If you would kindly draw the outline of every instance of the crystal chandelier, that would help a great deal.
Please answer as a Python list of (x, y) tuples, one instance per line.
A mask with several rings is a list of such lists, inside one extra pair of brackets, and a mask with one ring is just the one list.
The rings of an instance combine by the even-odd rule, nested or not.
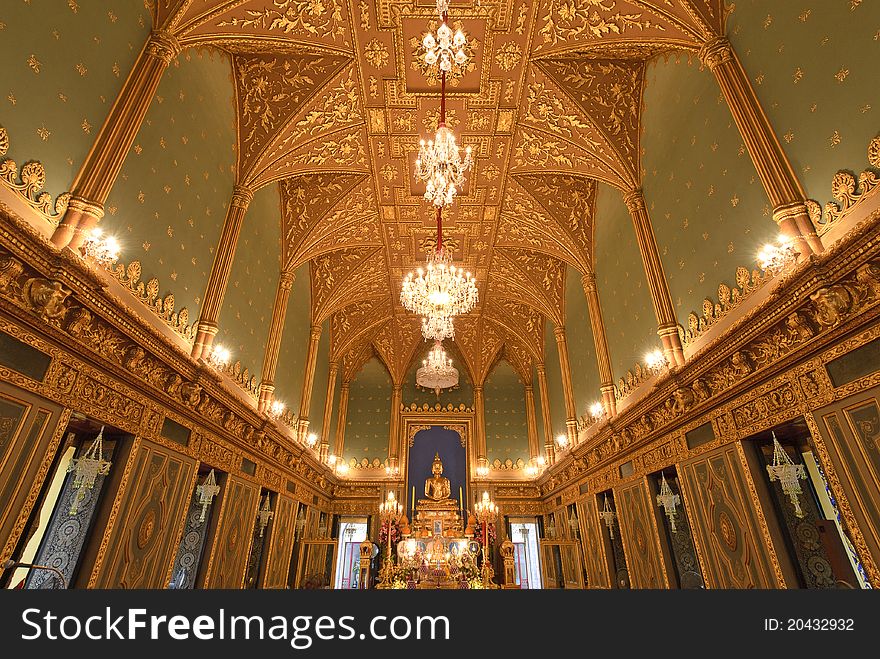
[(794, 507), (796, 516), (801, 519), (805, 516), (800, 504), (798, 496), (803, 491), (798, 481), (807, 479), (804, 464), (795, 464), (782, 447), (773, 432), (773, 444), (774, 448), (772, 465), (767, 466), (770, 481), (779, 481), (783, 491), (789, 498)]
[(610, 538), (614, 540), (614, 526), (616, 515), (615, 511), (611, 508), (607, 493), (604, 497), (603, 509), (599, 513), (600, 518), (604, 521), (609, 530)]
[(259, 537), (263, 537), (266, 528), (269, 522), (274, 515), (274, 513), (271, 509), (270, 504), (269, 494), (267, 493), (258, 514), (258, 519)]
[(645, 355), (645, 365), (648, 371), (652, 374), (658, 374), (665, 368), (668, 366), (668, 362), (665, 356), (658, 348)]
[(796, 246), (793, 239), (784, 235), (780, 235), (776, 245), (767, 243), (757, 254), (757, 261), (759, 266), (763, 269), (775, 272), (780, 272), (797, 261), (799, 254), (796, 250)]
[(209, 473), (202, 484), (198, 485), (196, 489), (199, 503), (201, 507), (199, 522), (204, 522), (207, 509), (211, 504), (214, 498), (220, 492), (220, 487), (216, 482), (214, 468)]
[(104, 426), (102, 426), (95, 440), (86, 452), (79, 458), (74, 458), (68, 468), (68, 472), (74, 472), (72, 487), (77, 491), (70, 508), (70, 516), (77, 515), (79, 504), (85, 499), (86, 491), (93, 488), (99, 475), (103, 476), (109, 473), (111, 463), (103, 458), (103, 438)]
[(85, 243), (82, 248), (84, 255), (93, 259), (99, 264), (105, 267), (111, 267), (119, 258), (121, 250), (120, 246), (117, 240), (111, 236), (105, 237), (102, 230), (96, 226), (90, 233)]
[(664, 511), (670, 523), (670, 527), (673, 533), (677, 532), (675, 521), (677, 514), (677, 507), (680, 503), (680, 495), (674, 494), (665, 478), (665, 474), (661, 473), (661, 483), (659, 493), (656, 498), (658, 505), (664, 508)]
[(425, 269), (418, 269), (418, 276), (409, 273), (403, 282), (400, 299), (402, 305), (408, 310), (424, 317), (423, 326), (423, 334), (426, 339), (442, 340), (453, 336), (451, 317), (458, 315), (465, 314), (472, 310), (478, 301), (478, 292), (475, 281), (470, 272), (465, 272), (452, 264), (452, 254), (445, 251), (442, 245), (442, 209), (437, 208), (437, 249), (428, 256)]
[(458, 384), (459, 374), (452, 364), (452, 360), (448, 358), (442, 347), (441, 341), (436, 340), (434, 345), (423, 362), (423, 366), (416, 371), (416, 383), (424, 388), (433, 389), (438, 396), (441, 390), (453, 387)]
[(446, 125), (446, 106), (445, 91), (447, 74), (453, 71), (454, 67), (463, 67), (468, 60), (463, 48), (467, 39), (460, 30), (453, 34), (447, 23), (447, 7), (438, 2), (438, 10), (442, 23), (438, 29), (436, 38), (431, 34), (425, 35), (423, 42), (425, 64), (429, 67), (437, 65), (440, 70), (441, 88), (440, 114), (437, 131), (433, 140), (421, 141), (415, 169), (416, 178), (426, 182), (424, 198), (439, 207), (451, 204), (465, 180), (464, 174), (473, 166), (474, 161), (471, 148), (467, 146), (462, 157), (454, 135)]

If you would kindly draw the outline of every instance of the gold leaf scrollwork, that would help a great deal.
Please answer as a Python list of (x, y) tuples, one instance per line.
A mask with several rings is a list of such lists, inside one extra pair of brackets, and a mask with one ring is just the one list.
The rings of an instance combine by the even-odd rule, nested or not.
[[(825, 205), (823, 210), (816, 201), (810, 200), (805, 201), (810, 218), (820, 236), (828, 231), (836, 222), (849, 213), (871, 193), (880, 183), (880, 178), (873, 170), (867, 169), (859, 174), (858, 179), (851, 173), (847, 171), (840, 171), (835, 174), (831, 183), (831, 192), (835, 201), (829, 201)], [(869, 165), (873, 168), (880, 169), (880, 136), (876, 136), (869, 144), (867, 151)]]
[[(37, 161), (30, 161), (25, 163), (19, 172), (17, 163), (11, 159), (5, 158), (0, 163), (0, 181), (16, 193), (31, 207), (54, 226), (58, 225), (68, 206), (70, 199), (70, 193), (65, 192), (57, 196), (53, 202), (51, 194), (45, 191), (40, 192), (45, 185), (46, 177), (44, 165)], [(9, 149), (10, 141), (8, 130), (0, 125), (0, 157), (5, 156)]]
[(259, 397), (260, 382), (256, 376), (250, 373), (248, 367), (242, 367), (241, 361), (237, 361), (232, 364), (225, 367), (224, 371), (243, 389), (255, 399)]
[(159, 318), (190, 343), (194, 341), (196, 329), (194, 324), (189, 324), (189, 312), (187, 308), (183, 308), (174, 313), (175, 301), (173, 292), (162, 298), (158, 297), (160, 285), (158, 279), (154, 277), (145, 283), (141, 280), (142, 268), (140, 261), (136, 260), (126, 265), (120, 263), (110, 271), (115, 278), (141, 302), (153, 311)]

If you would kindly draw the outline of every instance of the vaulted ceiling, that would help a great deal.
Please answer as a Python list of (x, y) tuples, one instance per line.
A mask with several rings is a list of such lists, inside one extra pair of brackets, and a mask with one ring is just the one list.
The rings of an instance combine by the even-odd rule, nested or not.
[[(183, 46), (212, 45), (231, 54), (237, 122), (236, 181), (254, 189), (277, 184), (281, 201), (281, 266), (291, 271), (308, 262), (311, 270), (311, 323), (331, 322), (331, 354), (351, 376), (374, 353), (385, 363), (394, 380), (401, 382), (421, 340), (418, 321), (398, 304), (400, 281), (434, 247), (434, 214), (413, 174), (418, 141), (436, 130), (439, 114), (438, 70), (426, 68), (420, 59), (422, 34), (438, 26), (434, 0), (157, 0), (152, 11), (154, 27), (171, 31)], [(449, 84), (448, 122), (461, 144), (472, 147), (477, 160), (455, 204), (445, 213), (445, 245), (454, 250), (455, 261), (476, 274), (481, 298), (475, 313), (456, 322), (457, 343), (473, 381), (480, 384), (500, 357), (510, 362), (524, 381), (531, 381), (532, 365), (543, 359), (543, 317), (563, 325), (566, 264), (585, 274), (592, 270), (597, 180), (625, 191), (639, 186), (640, 114), (646, 60), (669, 50), (691, 49), (722, 28), (721, 0), (541, 0), (452, 1), (449, 20), (468, 34), (470, 62)]]

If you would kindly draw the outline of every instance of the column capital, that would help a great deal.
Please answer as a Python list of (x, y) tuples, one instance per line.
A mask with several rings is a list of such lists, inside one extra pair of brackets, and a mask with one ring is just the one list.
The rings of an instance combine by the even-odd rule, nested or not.
[(636, 188), (623, 194), (623, 200), (631, 214), (646, 210), (644, 197), (642, 188)]
[(587, 293), (596, 291), (596, 275), (592, 272), (588, 272), (582, 275), (581, 282), (585, 292)]
[(68, 210), (76, 211), (82, 214), (88, 215), (98, 220), (102, 219), (105, 213), (102, 204), (96, 203), (77, 195), (72, 195), (68, 202)]
[(392, 389), (393, 393), (397, 394), (401, 392), (402, 390), (402, 386), (404, 386), (400, 383), (393, 383), (392, 385)]
[(340, 391), (349, 391), (350, 387), (350, 381), (344, 379), (341, 383), (340, 387)]
[(481, 385), (473, 385), (473, 390), (475, 394), (478, 393), (482, 394), (483, 390), (483, 386)]
[(230, 203), (230, 206), (239, 208), (246, 210), (253, 198), (254, 194), (252, 190), (248, 187), (243, 185), (235, 185), (233, 191)]
[(556, 325), (554, 328), (554, 334), (557, 342), (565, 341), (565, 329), (564, 325)]
[(328, 363), (330, 372), (333, 373), (337, 372), (339, 367), (339, 363), (335, 360), (330, 359)]
[(279, 280), (279, 287), (286, 291), (290, 291), (295, 280), (295, 274), (292, 270), (290, 271), (285, 270), (281, 272)]
[(543, 362), (537, 362), (535, 366), (536, 370), (539, 375), (540, 376), (544, 376), (545, 372), (545, 367)]
[(533, 385), (529, 384), (523, 386), (526, 392), (527, 393), (533, 392)]
[(181, 47), (177, 38), (170, 32), (166, 30), (153, 30), (146, 45), (146, 53), (152, 57), (161, 60), (165, 66), (168, 66), (173, 59), (180, 53)]
[(310, 329), (310, 338), (315, 341), (319, 340), (322, 332), (322, 325), (312, 325)]
[(699, 51), (699, 58), (702, 64), (712, 70), (721, 64), (729, 62), (733, 59), (733, 52), (731, 44), (726, 36), (718, 36), (704, 43)]

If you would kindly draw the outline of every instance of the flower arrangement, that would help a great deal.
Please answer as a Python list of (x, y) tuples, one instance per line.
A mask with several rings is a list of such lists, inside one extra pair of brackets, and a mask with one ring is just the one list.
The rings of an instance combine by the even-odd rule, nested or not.
[[(481, 522), (476, 522), (474, 529), (474, 540), (476, 540), (482, 549), (484, 536)], [(494, 523), (488, 523), (488, 544), (490, 548), (495, 545), (496, 537), (496, 532)]]
[[(399, 525), (397, 522), (392, 522), (390, 526), (392, 549), (392, 555), (396, 555), (396, 550), (397, 544), (402, 538)], [(387, 547), (388, 537), (389, 525), (386, 523), (381, 525), (379, 535), (379, 544), (382, 548)]]

